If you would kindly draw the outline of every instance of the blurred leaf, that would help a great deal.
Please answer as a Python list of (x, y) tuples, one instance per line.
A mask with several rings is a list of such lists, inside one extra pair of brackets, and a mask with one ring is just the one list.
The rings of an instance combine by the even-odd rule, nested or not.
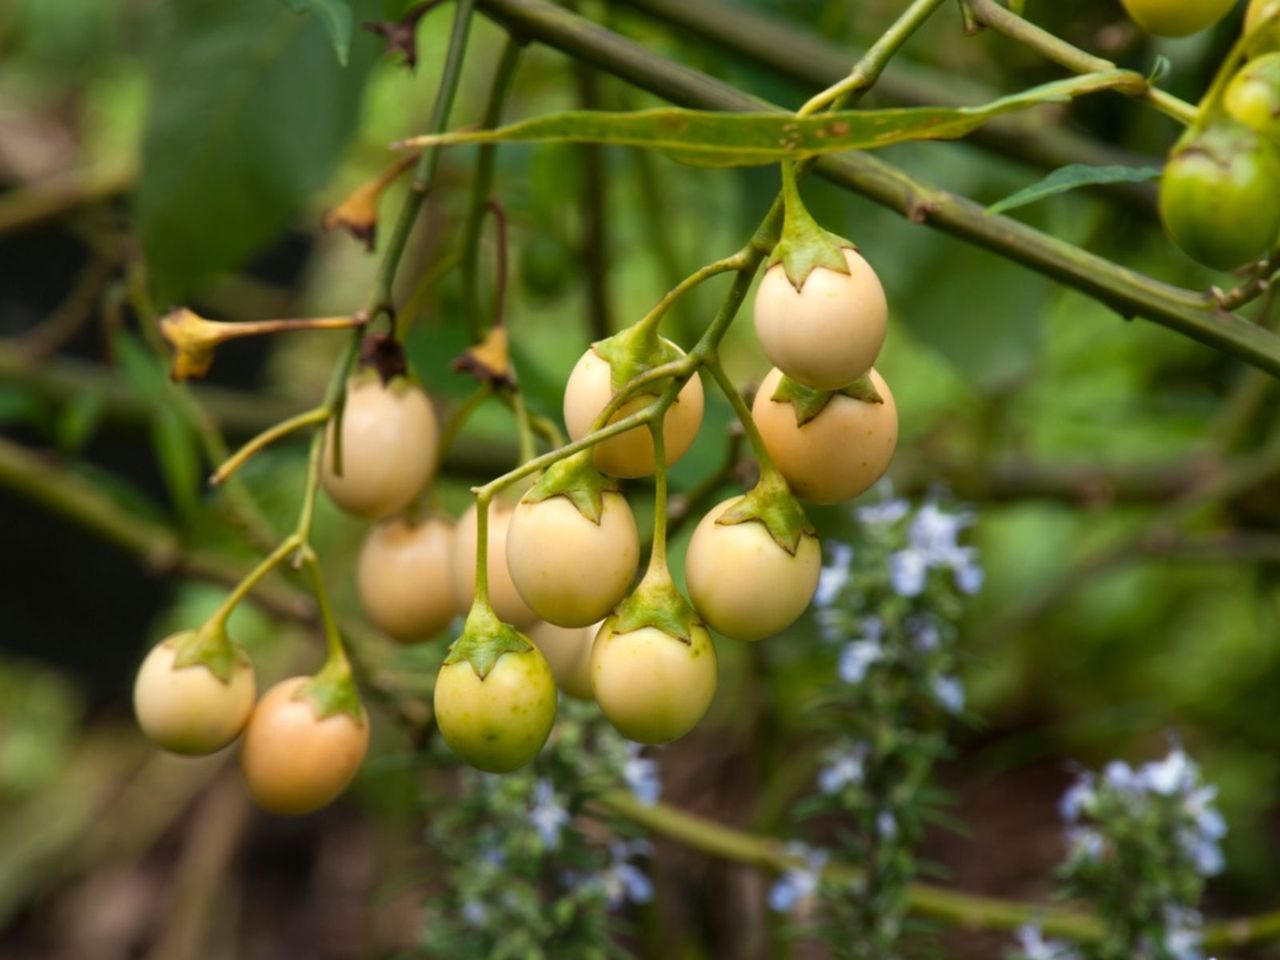
[(142, 176), (136, 197), (137, 215), (157, 297), (164, 304), (180, 300), (219, 272), (235, 267), (278, 235), (301, 211), (307, 198), (328, 178), (353, 129), (362, 89), (375, 45), (363, 37), (352, 44), (350, 64), (345, 68), (336, 63), (323, 27), (315, 18), (297, 18), (279, 5), (249, 0), (191, 0), (173, 6), (175, 24), (153, 76), (154, 100), (143, 143)]
[(101, 421), (104, 405), (104, 391), (100, 387), (81, 390), (72, 395), (58, 417), (56, 425), (56, 439), (59, 450), (66, 455), (74, 454), (80, 450)]
[(348, 3), (343, 0), (281, 0), (294, 13), (302, 14), (311, 13), (323, 24), (330, 37), (339, 63), (345, 66), (349, 58), (352, 34), (352, 12)]
[(985, 213), (997, 214), (1036, 202), (1045, 198), (1070, 191), (1082, 186), (1157, 181), (1162, 174), (1164, 168), (1155, 166), (1135, 167), (1120, 165), (1096, 166), (1084, 164), (1071, 164), (1055, 170), (1039, 181), (987, 207)]
[(50, 417), (48, 405), (40, 396), (19, 386), (0, 385), (0, 424), (6, 425), (19, 424), (41, 428), (48, 424)]
[(173, 386), (169, 379), (163, 362), (131, 334), (122, 331), (115, 337), (115, 346), (123, 372), (130, 384), (149, 404), (152, 410), (151, 438), (161, 472), (174, 507), (183, 518), (188, 520), (195, 514), (202, 484), (199, 444), (193, 428), (175, 404), (172, 394)]
[(1077, 95), (1112, 88), (1132, 73), (1117, 70), (1045, 84), (980, 106), (955, 108), (925, 107), (846, 111), (801, 117), (785, 113), (731, 113), (668, 108), (632, 112), (570, 111), (537, 117), (493, 129), (471, 129), (413, 138), (405, 144), (417, 146), (511, 141), (596, 143), (657, 149), (685, 163), (707, 166), (750, 166), (813, 157), (855, 149), (875, 149), (909, 141), (958, 139), (995, 117), (1043, 104), (1064, 102)]

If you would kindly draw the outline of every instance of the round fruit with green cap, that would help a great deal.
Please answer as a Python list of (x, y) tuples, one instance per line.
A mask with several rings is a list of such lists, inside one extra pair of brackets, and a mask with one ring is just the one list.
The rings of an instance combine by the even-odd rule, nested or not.
[(1235, 4), (1236, 0), (1123, 0), (1126, 11), (1136, 24), (1149, 33), (1160, 36), (1176, 37), (1187, 36), (1208, 28), (1226, 15)]

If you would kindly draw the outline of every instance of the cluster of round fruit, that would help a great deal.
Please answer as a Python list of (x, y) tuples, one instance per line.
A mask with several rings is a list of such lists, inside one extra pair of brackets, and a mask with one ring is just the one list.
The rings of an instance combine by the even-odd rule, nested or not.
[(316, 698), (317, 678), (299, 676), (280, 681), (257, 700), (255, 671), (248, 656), (228, 640), (220, 623), (211, 623), (201, 630), (178, 633), (155, 646), (143, 662), (135, 681), (133, 707), (142, 730), (155, 744), (171, 752), (188, 756), (211, 754), (226, 747), (243, 734), (241, 768), (252, 797), (262, 808), (281, 814), (303, 814), (328, 804), (345, 790), (363, 762), (369, 743), (369, 722), (357, 701), (352, 710), (327, 712)]
[[(696, 526), (684, 561), (690, 605), (672, 583), (666, 567), (665, 522), (656, 522), (648, 570), (640, 577), (641, 537), (619, 480), (649, 476), (682, 457), (701, 428), (703, 385), (693, 368), (622, 394), (637, 375), (686, 356), (645, 321), (586, 350), (567, 381), (564, 400), (565, 425), (575, 441), (670, 394), (662, 423), (635, 427), (554, 462), (516, 502), (480, 497), (459, 521), (411, 512), (437, 469), (439, 430), (430, 399), (408, 378), (361, 370), (348, 383), (340, 426), (328, 423), (319, 480), (331, 500), (354, 515), (376, 521), (359, 550), (357, 594), (371, 622), (401, 643), (433, 638), (464, 610), (468, 620), (441, 667), (434, 695), (436, 720), (447, 744), (468, 763), (489, 771), (510, 771), (533, 759), (554, 724), (557, 687), (569, 696), (593, 699), (622, 734), (643, 743), (665, 743), (687, 733), (704, 715), (716, 689), (717, 665), (710, 630), (738, 640), (755, 641), (784, 630), (800, 617), (814, 596), (821, 568), (820, 543), (796, 498), (825, 505), (858, 496), (884, 475), (897, 442), (897, 414), (889, 387), (873, 368), (886, 334), (887, 304), (878, 277), (853, 247), (828, 235), (818, 256), (803, 255), (803, 271), (779, 254), (760, 282), (754, 323), (763, 349), (774, 365), (756, 394), (748, 424), (757, 442), (762, 476), (755, 489), (714, 506)], [(134, 701), (142, 729), (161, 746), (186, 755), (220, 750), (245, 731), (241, 764), (254, 799), (270, 810), (297, 814), (325, 804), (348, 785), (368, 748), (369, 726), (341, 656), (313, 677), (297, 677), (277, 685), (254, 706), (254, 672), (247, 656), (225, 636), (226, 609), (200, 629), (170, 638), (152, 651), (138, 675)], [(480, 537), (484, 537), (484, 589), (477, 588)]]
[[(1250, 59), (1240, 70), (1233, 70), (1234, 59), (1206, 96), (1193, 123), (1171, 151), (1161, 182), (1160, 211), (1167, 234), (1185, 253), (1205, 265), (1219, 269), (1232, 269), (1269, 255), (1280, 238), (1280, 0), (1253, 0), (1248, 10), (1244, 51)], [(1215, 5), (1195, 0), (1195, 10)]]
[[(466, 656), (443, 666), (434, 699), (443, 738), (466, 760), (487, 769), (514, 769), (537, 754), (554, 718), (555, 684), (568, 696), (594, 699), (624, 736), (655, 744), (680, 737), (702, 718), (716, 687), (716, 661), (708, 627), (734, 639), (757, 640), (785, 629), (803, 613), (813, 596), (822, 562), (818, 539), (806, 530), (794, 544), (779, 545), (764, 522), (732, 522), (725, 517), (743, 498), (719, 503), (698, 523), (686, 555), (686, 579), (696, 618), (684, 631), (664, 627), (660, 619), (620, 615), (640, 572), (641, 539), (630, 505), (615, 481), (649, 476), (657, 468), (653, 437), (639, 426), (554, 465), (517, 503), (496, 500), (487, 510), (487, 597), (498, 620), (525, 633), (533, 643), (525, 650), (510, 646), (482, 671)], [(888, 305), (874, 271), (851, 247), (839, 251), (846, 271), (817, 267), (797, 290), (780, 263), (765, 273), (756, 298), (755, 323), (764, 351), (775, 364), (756, 395), (752, 418), (774, 465), (796, 495), (813, 503), (834, 503), (859, 495), (885, 472), (897, 441), (897, 414), (887, 385), (872, 367), (884, 339)], [(358, 595), (371, 622), (406, 643), (431, 637), (475, 602), (478, 509), (473, 505), (456, 525), (438, 515), (414, 520), (399, 514), (425, 483), (436, 434), (427, 397), (403, 380), (386, 386), (372, 378), (351, 383), (343, 424), (344, 473), (338, 478), (327, 467), (322, 479), (331, 498), (353, 513), (380, 519), (361, 548), (357, 570)], [(564, 416), (571, 438), (587, 436), (614, 398), (617, 385), (605, 343), (585, 351), (565, 385)], [(683, 384), (661, 423), (665, 460), (675, 462), (691, 447), (701, 423), (705, 397), (696, 374)], [(610, 423), (654, 402), (653, 394), (641, 393), (617, 405)], [(663, 356), (681, 356), (678, 347), (663, 341)]]

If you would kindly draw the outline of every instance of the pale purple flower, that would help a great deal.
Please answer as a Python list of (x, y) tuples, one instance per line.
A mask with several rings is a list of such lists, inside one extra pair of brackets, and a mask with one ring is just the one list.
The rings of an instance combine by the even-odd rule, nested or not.
[(897, 498), (890, 498), (878, 503), (857, 508), (856, 514), (859, 521), (865, 524), (875, 526), (890, 526), (903, 518), (910, 512), (910, 505), (905, 499)]
[(642, 756), (642, 745), (628, 741), (626, 745), (627, 757), (623, 764), (622, 775), (625, 783), (637, 798), (645, 805), (652, 806), (658, 801), (662, 788), (658, 764), (656, 760)]
[(653, 887), (647, 875), (629, 861), (635, 855), (647, 855), (652, 849), (646, 841), (639, 840), (628, 843), (615, 841), (610, 844), (610, 863), (596, 878), (604, 892), (609, 907), (616, 907), (624, 902), (647, 903), (653, 898)]
[(553, 850), (558, 846), (562, 829), (570, 820), (569, 814), (556, 797), (552, 783), (547, 778), (541, 778), (534, 785), (534, 804), (529, 814), (529, 821), (536, 829), (545, 847)]
[(873, 639), (864, 639), (847, 644), (841, 652), (837, 669), (840, 679), (849, 684), (859, 684), (864, 678), (869, 668), (883, 658), (884, 650), (878, 641)]
[(803, 844), (793, 843), (787, 845), (787, 850), (795, 857), (804, 859), (804, 863), (788, 867), (771, 887), (768, 897), (769, 907), (777, 912), (790, 912), (817, 892), (820, 884), (822, 870), (829, 858), (828, 851), (810, 848)]
[(864, 776), (864, 763), (868, 750), (865, 744), (857, 743), (847, 749), (831, 751), (827, 756), (827, 764), (818, 773), (817, 780), (820, 790), (827, 794), (835, 794), (841, 792), (846, 786), (862, 784)]
[(846, 543), (837, 542), (830, 544), (831, 562), (823, 567), (820, 573), (818, 585), (812, 602), (820, 608), (830, 606), (836, 599), (848, 580), (853, 556), (853, 548)]
[(891, 554), (889, 558), (889, 570), (891, 586), (894, 592), (903, 597), (911, 598), (916, 597), (923, 593), (930, 564), (928, 555), (918, 549), (910, 547)]
[(1045, 940), (1039, 926), (1027, 925), (1020, 928), (1016, 934), (1023, 960), (1077, 960), (1078, 954), (1072, 947), (1058, 941)]
[(1172, 796), (1187, 791), (1197, 782), (1199, 775), (1198, 769), (1183, 750), (1175, 748), (1163, 760), (1145, 764), (1140, 773), (1140, 779), (1147, 789), (1161, 796)]
[(958, 678), (949, 676), (936, 676), (931, 679), (931, 689), (935, 698), (944, 709), (953, 714), (962, 712), (965, 705), (965, 693), (962, 683)]
[(889, 840), (896, 836), (898, 831), (898, 824), (892, 812), (887, 810), (883, 810), (877, 815), (876, 824), (877, 831), (882, 839)]

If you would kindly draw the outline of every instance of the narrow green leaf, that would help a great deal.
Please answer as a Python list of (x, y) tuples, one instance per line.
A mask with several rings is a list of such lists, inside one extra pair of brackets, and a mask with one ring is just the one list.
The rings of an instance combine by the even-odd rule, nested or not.
[(59, 450), (65, 455), (74, 455), (83, 447), (101, 421), (105, 406), (105, 391), (97, 387), (79, 391), (70, 398), (60, 413), (56, 425), (56, 437)]
[(350, 51), (353, 25), (353, 16), (349, 4), (343, 0), (281, 0), (292, 11), (299, 14), (312, 13), (321, 21), (329, 35), (339, 63), (345, 66), (348, 61)]
[(594, 143), (642, 147), (661, 151), (680, 161), (701, 166), (745, 166), (770, 164), (856, 149), (874, 149), (908, 141), (961, 138), (997, 116), (1108, 89), (1145, 89), (1146, 79), (1130, 70), (1111, 70), (1049, 83), (981, 106), (955, 108), (923, 107), (841, 112), (804, 117), (781, 113), (732, 113), (678, 109), (657, 109), (634, 112), (573, 111), (532, 118), (495, 129), (471, 129), (412, 138), (402, 146), (419, 146), (513, 141)]
[(1072, 164), (1055, 170), (1039, 181), (1009, 196), (986, 208), (986, 214), (997, 214), (1084, 186), (1131, 182), (1147, 182), (1159, 179), (1163, 168), (1156, 166), (1133, 167), (1122, 165), (1094, 166), (1085, 164)]

